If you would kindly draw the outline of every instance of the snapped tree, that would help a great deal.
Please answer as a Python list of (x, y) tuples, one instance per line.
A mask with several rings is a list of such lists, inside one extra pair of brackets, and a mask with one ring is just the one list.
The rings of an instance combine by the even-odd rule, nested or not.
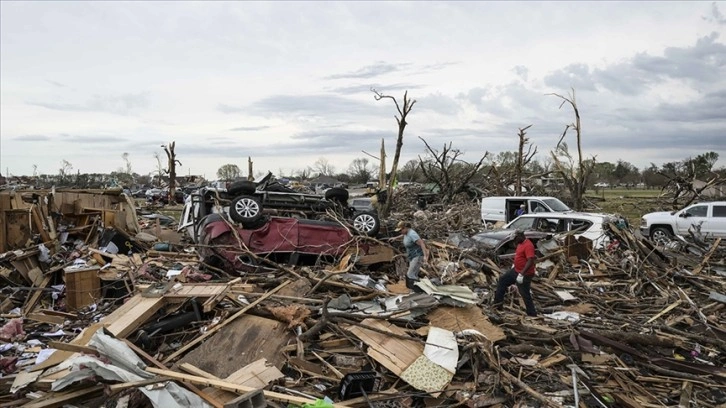
[[(398, 113), (395, 117), (398, 127), (396, 147), (389, 177), (387, 181), (386, 198), (385, 202), (380, 208), (380, 215), (385, 216), (389, 215), (393, 194), (393, 190), (396, 180), (399, 159), (403, 143), (403, 137), (405, 129), (407, 125), (407, 118), (417, 100), (408, 99), (407, 90), (404, 94), (402, 107), (398, 102), (396, 98), (392, 96), (383, 94), (372, 88), (371, 90), (374, 94), (375, 101), (379, 101), (383, 99), (389, 99), (393, 101)], [(385, 177), (385, 148), (382, 140), (381, 157), (381, 165), (380, 178)]]
[[(586, 191), (588, 179), (595, 166), (595, 157), (587, 161), (583, 159), (581, 137), (581, 119), (575, 96), (575, 91), (573, 88), (570, 96), (566, 97), (555, 93), (549, 94), (561, 99), (560, 110), (565, 104), (569, 104), (573, 110), (575, 117), (575, 122), (566, 125), (562, 135), (556, 146), (555, 150), (550, 152), (554, 163), (554, 171), (560, 174), (566, 187), (569, 191), (573, 204), (573, 208), (577, 211), (581, 211), (584, 206), (583, 197)], [(569, 129), (575, 130), (577, 149), (577, 163), (570, 153), (567, 144), (564, 140)]]
[(167, 145), (162, 145), (167, 156), (168, 160), (169, 186), (169, 203), (174, 203), (176, 195), (175, 196), (176, 188), (176, 165), (182, 166), (182, 163), (176, 159), (175, 148), (175, 142), (173, 141)]

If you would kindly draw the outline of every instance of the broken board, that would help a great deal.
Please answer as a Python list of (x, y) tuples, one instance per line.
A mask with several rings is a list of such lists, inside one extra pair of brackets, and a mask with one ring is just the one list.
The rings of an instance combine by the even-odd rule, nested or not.
[(451, 307), (439, 307), (431, 311), (427, 315), (431, 326), (442, 328), (456, 333), (466, 329), (473, 329), (484, 335), (487, 339), (493, 343), (505, 339), (506, 336), (502, 329), (489, 321), (478, 306), (472, 305), (463, 308)]
[(398, 376), (419, 358), (423, 354), (424, 346), (420, 343), (413, 340), (408, 340), (392, 337), (384, 333), (388, 332), (403, 336), (407, 336), (406, 332), (402, 329), (390, 323), (372, 319), (365, 319), (360, 324), (381, 330), (383, 332), (379, 332), (356, 326), (347, 326), (345, 329), (363, 341), (368, 347), (368, 355), (378, 362), (393, 373)]
[(143, 324), (160, 309), (165, 305), (165, 298), (151, 298), (143, 297), (139, 294), (137, 294), (113, 312), (100, 321), (102, 324), (106, 325), (106, 329), (116, 337), (123, 338), (130, 334)]
[(293, 339), (292, 333), (286, 328), (287, 324), (266, 318), (250, 315), (243, 315), (213, 335), (195, 349), (179, 360), (178, 364), (188, 363), (220, 378), (224, 378), (229, 376), (240, 368), (263, 358), (267, 359), (272, 366), (281, 367), (285, 359), (282, 349)]

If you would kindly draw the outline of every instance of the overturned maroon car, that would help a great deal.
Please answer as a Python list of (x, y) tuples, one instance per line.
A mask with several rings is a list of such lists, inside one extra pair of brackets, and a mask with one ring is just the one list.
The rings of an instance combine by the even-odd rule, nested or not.
[(321, 257), (332, 258), (342, 255), (348, 248), (353, 236), (347, 228), (335, 222), (284, 217), (268, 217), (262, 225), (254, 229), (245, 228), (231, 223), (218, 214), (213, 214), (203, 219), (200, 234), (200, 254), (207, 262), (228, 270), (247, 270), (261, 266), (260, 258), (283, 264), (315, 264)]

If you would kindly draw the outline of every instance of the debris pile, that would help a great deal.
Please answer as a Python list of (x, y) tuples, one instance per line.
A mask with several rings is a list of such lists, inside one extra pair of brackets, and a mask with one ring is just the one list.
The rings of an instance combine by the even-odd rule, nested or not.
[(14, 222), (2, 223), (0, 273), (4, 285), (0, 295), (0, 406), (52, 407), (58, 406), (159, 407), (367, 406), (398, 407), (457, 405), (472, 407), (548, 406), (629, 407), (669, 406), (716, 407), (726, 405), (726, 294), (726, 249), (719, 240), (708, 242), (698, 256), (683, 248), (659, 248), (620, 226), (608, 225), (613, 243), (600, 252), (566, 234), (538, 261), (538, 275), (531, 286), (540, 317), (527, 317), (515, 290), (501, 313), (490, 308), (493, 289), (503, 268), (499, 260), (478, 249), (468, 237), (477, 230), (478, 209), (469, 204), (439, 209), (397, 205), (393, 217), (412, 220), (415, 229), (426, 235), (431, 256), (415, 292), (406, 289), (403, 279), (407, 266), (401, 243), (356, 236), (342, 255), (300, 267), (267, 260), (263, 267), (242, 271), (216, 268), (159, 221), (164, 217), (144, 218), (142, 231), (123, 197), (86, 192), (67, 199), (58, 192), (22, 201), (21, 194), (0, 195), (0, 215)]

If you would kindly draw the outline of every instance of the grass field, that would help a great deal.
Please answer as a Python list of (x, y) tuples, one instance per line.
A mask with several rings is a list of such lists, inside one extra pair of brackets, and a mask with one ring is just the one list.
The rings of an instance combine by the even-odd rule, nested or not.
[(663, 210), (662, 205), (667, 203), (667, 199), (660, 197), (661, 193), (661, 189), (633, 189), (617, 188), (615, 189), (601, 189), (596, 192), (592, 191), (588, 191), (585, 198), (594, 206), (591, 210), (608, 213), (617, 213), (626, 217), (633, 226), (638, 226), (642, 215), (650, 212)]

